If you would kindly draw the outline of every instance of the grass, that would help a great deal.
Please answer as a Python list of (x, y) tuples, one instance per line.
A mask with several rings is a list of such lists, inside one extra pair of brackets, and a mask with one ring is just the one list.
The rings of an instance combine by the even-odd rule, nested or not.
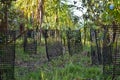
[[(37, 66), (35, 70), (31, 71), (27, 68), (29, 67), (25, 67), (23, 66), (19, 67), (19, 66), (15, 68), (16, 80), (83, 80), (90, 79), (101, 80), (102, 72), (102, 67), (100, 66), (91, 66), (90, 58), (86, 56), (83, 57), (81, 54), (76, 54), (72, 56), (71, 56), (68, 54), (64, 54), (64, 56), (59, 56), (59, 57), (54, 59), (49, 62), (47, 62), (39, 66)], [(18, 55), (17, 53), (17, 56), (19, 56), (18, 60), (20, 57), (21, 59), (26, 61), (30, 61), (30, 56), (27, 55), (29, 54), (27, 54), (23, 52), (24, 53), (22, 53)], [(44, 48), (40, 48), (38, 49), (42, 49), (38, 51), (43, 55), (41, 56), (46, 55), (42, 52), (44, 52)], [(19, 48), (18, 51), (19, 53), (19, 49), (21, 51)], [(37, 57), (36, 61), (38, 59)]]
[[(62, 57), (58, 59), (56, 60), (51, 61), (49, 64), (45, 64), (48, 66), (44, 66), (40, 71), (41, 71), (41, 80), (81, 80), (90, 79), (101, 80), (100, 78), (102, 75), (101, 68), (102, 70), (101, 66), (92, 66), (92, 67), (89, 65), (84, 65), (90, 61), (87, 61), (88, 60), (87, 57), (83, 57), (87, 59), (86, 61), (86, 63), (80, 61), (82, 59), (81, 56), (78, 63), (76, 60), (76, 59), (78, 56), (79, 55), (75, 55), (71, 57), (70, 58), (70, 59), (66, 61), (66, 59), (63, 60), (63, 57)], [(61, 58), (62, 58), (62, 62), (61, 59)], [(60, 65), (61, 62), (61, 66)]]
[[(37, 61), (46, 61), (39, 65), (29, 66), (16, 66), (15, 69), (15, 79), (18, 80), (103, 80), (102, 66), (101, 65), (97, 66), (99, 65), (91, 65), (91, 61), (90, 57), (86, 56), (82, 54), (75, 54), (72, 56), (71, 56), (67, 53), (62, 56), (60, 56), (56, 58), (55, 58), (48, 62), (46, 58), (45, 49), (45, 47), (43, 46), (38, 46), (38, 51), (35, 57), (31, 57), (32, 54), (30, 54), (24, 53), (22, 49), (21, 48), (17, 48), (16, 51), (17, 51), (16, 54), (16, 61), (17, 61), (21, 60), (19, 61), (23, 62), (25, 61), (30, 63), (33, 62), (33, 64), (36, 64)], [(90, 46), (85, 46), (83, 49), (83, 50), (90, 51)], [(112, 80), (109, 78), (107, 79), (105, 80)], [(119, 77), (118, 80), (120, 79)]]

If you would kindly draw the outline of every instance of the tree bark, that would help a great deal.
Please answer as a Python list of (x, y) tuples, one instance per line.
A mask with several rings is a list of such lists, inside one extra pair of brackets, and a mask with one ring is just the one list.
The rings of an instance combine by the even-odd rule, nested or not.
[(99, 47), (100, 49), (98, 42), (98, 36), (97, 38), (98, 34), (97, 36), (97, 30), (94, 30), (95, 36), (96, 49), (97, 57), (98, 55), (98, 60), (99, 64), (102, 64), (102, 58), (101, 53)]
[(112, 63), (112, 52), (109, 51), (111, 51), (110, 48), (111, 50), (111, 45), (108, 45), (110, 41), (109, 36), (107, 32), (108, 32), (108, 28), (106, 27), (104, 27), (104, 31), (103, 44), (103, 49), (102, 47), (103, 51), (102, 49), (103, 53), (102, 51), (103, 57), (103, 65), (110, 64)]
[(50, 61), (50, 59), (48, 51), (48, 42), (47, 44), (48, 32), (47, 34), (48, 30), (45, 30), (44, 34), (45, 40), (45, 42), (46, 54), (48, 61)]
[(91, 60), (93, 65), (99, 64), (98, 63), (98, 57), (96, 51), (96, 44), (94, 44), (95, 42), (95, 34), (94, 30), (90, 28), (90, 35), (91, 47)]
[[(40, 36), (39, 34), (40, 38), (40, 42), (41, 42), (41, 38), (42, 34), (41, 30), (43, 29), (41, 27), (42, 25), (44, 12), (44, 0), (38, 0), (38, 12), (37, 16), (39, 25), (40, 26), (35, 29), (41, 29), (40, 30)], [(40, 27), (40, 28), (39, 28), (39, 27)]]

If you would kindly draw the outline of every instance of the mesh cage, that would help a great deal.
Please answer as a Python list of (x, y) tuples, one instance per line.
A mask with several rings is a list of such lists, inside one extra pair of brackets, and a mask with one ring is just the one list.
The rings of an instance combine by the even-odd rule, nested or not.
[[(103, 47), (103, 73), (105, 80), (106, 80), (109, 76), (111, 80), (117, 80), (117, 77), (120, 76), (120, 28), (118, 26), (117, 24), (117, 28), (116, 27), (115, 25), (114, 28), (115, 29), (117, 29), (116, 32), (115, 31), (116, 36), (114, 40), (113, 38), (114, 42), (112, 45), (106, 46)], [(107, 44), (107, 41), (106, 42)]]
[(53, 57), (59, 56), (63, 54), (63, 47), (62, 43), (61, 39), (62, 41), (61, 36), (61, 31), (59, 30), (45, 30), (44, 36), (45, 38), (45, 42), (46, 50), (47, 58), (50, 59), (55, 58)]
[(33, 54), (33, 53), (36, 54), (37, 50), (37, 40), (35, 40), (35, 31), (31, 30), (28, 30), (24, 36), (24, 41), (23, 45), (24, 47), (24, 51), (28, 53)]
[(81, 34), (79, 30), (68, 30), (67, 33), (67, 42), (68, 46), (69, 54), (72, 55), (76, 53), (80, 53), (82, 49), (81, 36)]
[(117, 36), (116, 43), (115, 42), (116, 46), (115, 52), (112, 56), (113, 68), (113, 78), (117, 78), (115, 77), (120, 76), (120, 33), (115, 36)]
[(4, 36), (6, 36), (5, 40), (6, 38), (6, 44), (2, 43), (0, 45), (0, 80), (14, 80), (14, 69), (15, 55), (15, 40), (14, 42), (15, 36), (15, 32), (13, 31), (8, 31), (8, 33)]

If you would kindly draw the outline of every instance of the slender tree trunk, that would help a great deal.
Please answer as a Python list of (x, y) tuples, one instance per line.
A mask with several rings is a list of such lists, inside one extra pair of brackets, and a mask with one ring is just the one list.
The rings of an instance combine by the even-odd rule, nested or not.
[(108, 28), (106, 27), (104, 28), (104, 32), (103, 45), (103, 51), (102, 49), (103, 53), (102, 52), (103, 56), (103, 63), (104, 65), (109, 64), (113, 63), (112, 62), (112, 55), (110, 51), (112, 51), (110, 49), (112, 48), (110, 47), (112, 46), (108, 45), (110, 41), (109, 36), (107, 32), (108, 32)]
[(86, 43), (86, 27), (84, 27), (84, 46)]
[(69, 55), (72, 55), (70, 42), (70, 31), (72, 30), (67, 30), (67, 42)]
[(81, 35), (81, 31), (79, 30), (77, 31), (75, 31), (77, 35), (75, 37), (75, 48), (76, 46), (75, 51), (77, 53), (82, 52), (82, 48)]
[(95, 33), (93, 29), (90, 29), (90, 35), (91, 47), (91, 56), (92, 64), (94, 65), (98, 64), (98, 57), (96, 51), (95, 38)]
[(24, 36), (24, 40), (23, 44), (24, 52), (26, 52), (27, 40), (27, 33), (25, 33)]
[(80, 44), (81, 52), (83, 49), (82, 39), (81, 35), (81, 31), (80, 29), (79, 34)]
[(97, 35), (97, 31), (95, 29), (94, 34), (95, 32), (95, 36), (96, 48), (96, 54), (97, 52), (98, 60), (99, 64), (102, 64), (102, 60), (101, 53), (99, 47)]
[(40, 36), (39, 34), (40, 38), (40, 44), (41, 42), (41, 35), (42, 37), (41, 29), (43, 28), (41, 28), (43, 20), (44, 10), (44, 0), (38, 0), (38, 12), (37, 16), (39, 25), (40, 28), (37, 27), (37, 29), (40, 29)]
[(113, 41), (112, 39), (113, 43), (114, 43), (116, 36), (117, 25), (116, 27), (114, 20), (112, 25), (113, 33)]
[(48, 61), (50, 61), (50, 59), (48, 51), (48, 45), (47, 41), (48, 33), (47, 34), (48, 30), (45, 30), (44, 34), (45, 40), (45, 42), (46, 54)]

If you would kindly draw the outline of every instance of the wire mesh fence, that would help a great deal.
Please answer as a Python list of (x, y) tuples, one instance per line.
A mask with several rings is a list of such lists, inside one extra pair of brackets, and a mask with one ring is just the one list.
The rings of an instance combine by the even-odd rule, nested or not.
[[(6, 41), (1, 43), (0, 44), (0, 80), (14, 80), (14, 68), (15, 62), (14, 64), (15, 60), (15, 32), (13, 31), (8, 31), (5, 35), (4, 33), (5, 38), (4, 39), (6, 39)], [(3, 37), (1, 37), (2, 39), (3, 39)]]
[(111, 77), (112, 80), (117, 80), (117, 77), (120, 76), (120, 31), (119, 26), (115, 27), (117, 26), (114, 26), (113, 30), (117, 30), (116, 31), (112, 33), (115, 34), (111, 37), (113, 37), (112, 41), (113, 40), (111, 44), (108, 45), (107, 42), (108, 41), (104, 40), (105, 44), (107, 44), (107, 45), (104, 45), (103, 48), (103, 73), (105, 80), (108, 78), (106, 77)]

